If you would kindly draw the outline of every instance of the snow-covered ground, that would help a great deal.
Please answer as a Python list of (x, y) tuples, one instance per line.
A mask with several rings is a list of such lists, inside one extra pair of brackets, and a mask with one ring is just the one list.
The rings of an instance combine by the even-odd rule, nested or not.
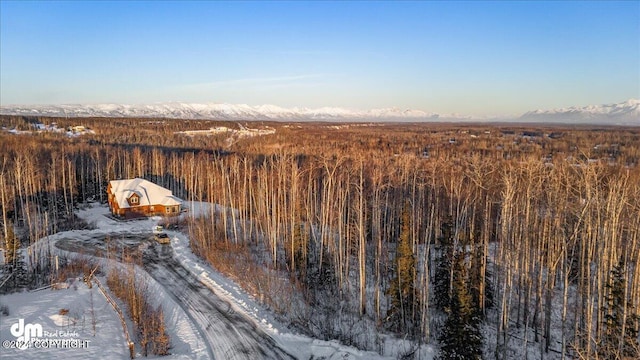
[(241, 126), (241, 129), (233, 129), (222, 126), (218, 126), (220, 127), (211, 128), (207, 130), (193, 130), (179, 131), (175, 134), (181, 134), (190, 136), (199, 135), (210, 135), (225, 134), (236, 135), (242, 138), (249, 137), (267, 135), (273, 134), (277, 131), (274, 128), (268, 127), (261, 129), (246, 128)]
[(238, 123), (240, 129), (234, 129), (222, 126), (217, 127), (206, 130), (195, 130), (179, 131), (175, 133), (190, 136), (194, 136), (198, 135), (205, 136), (221, 134), (229, 135), (225, 142), (227, 147), (232, 145), (239, 140), (252, 137), (270, 135), (275, 134), (276, 130), (270, 127), (266, 127), (261, 129), (248, 128)]
[[(0, 303), (9, 307), (11, 315), (1, 318), (0, 329), (1, 340), (15, 340), (10, 328), (20, 319), (24, 319), (26, 324), (41, 324), (44, 330), (51, 332), (59, 327), (55, 321), (62, 322), (57, 315), (61, 308), (70, 308), (69, 314), (85, 314), (84, 329), (77, 331), (79, 336), (91, 341), (86, 349), (2, 349), (2, 358), (31, 358), (46, 359), (66, 357), (89, 358), (128, 358), (122, 328), (115, 312), (96, 289), (90, 290), (84, 285), (76, 281), (76, 285), (64, 290), (49, 290), (0, 296)], [(191, 252), (187, 236), (178, 232), (168, 231), (175, 259), (216, 295), (271, 337), (280, 348), (300, 359), (318, 358), (331, 359), (377, 359), (394, 358), (404, 350), (402, 341), (389, 339), (385, 347), (387, 357), (345, 346), (335, 341), (323, 341), (293, 333), (281, 324), (250, 295), (243, 291), (239, 286), (210, 267)], [(202, 359), (210, 357), (205, 340), (194, 321), (167, 291), (164, 285), (159, 283), (146, 273), (143, 274), (153, 298), (162, 304), (172, 345), (170, 359)], [(151, 235), (153, 227), (162, 219), (158, 218), (121, 222), (108, 217), (109, 212), (106, 206), (93, 204), (78, 212), (78, 216), (95, 226), (97, 230), (81, 230), (59, 233), (42, 240), (37, 244), (41, 249), (60, 240), (69, 239), (76, 241), (90, 242), (101, 236), (115, 238), (136, 235)], [(91, 290), (93, 292), (94, 308), (99, 315), (100, 331), (96, 331), (96, 337), (92, 337), (91, 322), (85, 319)], [(194, 216), (210, 213), (210, 203), (187, 203), (188, 213), (181, 216)], [(426, 346), (420, 353), (422, 359), (434, 358), (433, 348)], [(64, 251), (51, 246), (52, 250), (61, 255), (70, 255)]]
[(96, 134), (93, 130), (86, 128), (83, 126), (74, 126), (67, 129), (59, 128), (56, 123), (54, 123), (47, 125), (40, 123), (32, 124), (33, 131), (27, 130), (8, 129), (2, 126), (2, 130), (15, 135), (30, 134), (41, 132), (45, 132), (62, 133), (69, 137), (75, 137), (87, 134)]
[[(2, 344), (0, 351), (0, 359), (50, 359), (61, 358), (74, 359), (103, 358), (124, 359), (129, 358), (122, 327), (116, 314), (96, 287), (89, 289), (81, 280), (73, 279), (68, 289), (54, 290), (49, 289), (32, 292), (26, 292), (0, 296), (0, 304), (8, 306), (9, 316), (0, 316), (0, 337)], [(20, 333), (19, 320), (24, 319), (24, 325), (40, 325), (43, 332), (42, 342), (34, 343), (32, 348), (22, 350), (15, 347), (17, 338), (12, 335), (12, 328)], [(93, 318), (91, 314), (91, 298), (93, 298), (93, 309), (95, 316), (95, 337), (93, 331)], [(68, 310), (67, 315), (60, 315), (62, 309)], [(62, 342), (56, 343), (61, 340), (71, 340), (66, 345)]]
[[(11, 326), (23, 318), (26, 324), (41, 324), (44, 331), (53, 332), (59, 328), (52, 327), (47, 319), (59, 313), (62, 308), (69, 309), (68, 316), (80, 317), (84, 325), (82, 331), (78, 330), (78, 338), (90, 340), (87, 348), (69, 349), (50, 348), (45, 350), (32, 348), (21, 350), (2, 347), (0, 358), (33, 359), (53, 359), (71, 356), (70, 358), (129, 359), (129, 352), (117, 313), (95, 286), (90, 291), (82, 281), (74, 279), (68, 290), (45, 290), (0, 296), (0, 304), (9, 306), (10, 317), (0, 317), (0, 335), (2, 342), (16, 340), (11, 331)], [(156, 305), (162, 305), (165, 316), (165, 323), (171, 339), (171, 356), (162, 358), (179, 359), (210, 359), (206, 343), (182, 308), (166, 293), (165, 289), (138, 268), (138, 277), (146, 283), (152, 299), (157, 301)], [(41, 240), (28, 251), (44, 253), (48, 247), (54, 254), (71, 258), (79, 255), (55, 248), (54, 243), (71, 239), (75, 241), (88, 243), (98, 238), (110, 237), (115, 238), (136, 235), (151, 234), (152, 227), (158, 220), (148, 219), (132, 222), (120, 223), (105, 216), (109, 213), (105, 206), (91, 206), (79, 212), (80, 216), (96, 225), (97, 230), (77, 230), (58, 233)], [(104, 324), (97, 322), (101, 327), (94, 338), (92, 332), (92, 324), (89, 316), (91, 297), (88, 292), (93, 292), (94, 310), (98, 318), (105, 318)], [(100, 259), (103, 268), (113, 268), (121, 265), (112, 260)], [(129, 332), (133, 331), (132, 323), (128, 320)], [(102, 285), (107, 283), (102, 277)]]

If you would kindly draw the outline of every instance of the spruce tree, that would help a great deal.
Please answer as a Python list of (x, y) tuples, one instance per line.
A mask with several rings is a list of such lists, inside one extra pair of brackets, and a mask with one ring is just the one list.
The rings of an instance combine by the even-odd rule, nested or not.
[(605, 315), (603, 320), (604, 324), (604, 334), (600, 342), (598, 354), (607, 358), (612, 359), (640, 358), (638, 339), (638, 327), (639, 317), (635, 315), (633, 305), (630, 299), (627, 299), (626, 289), (627, 285), (623, 261), (613, 268), (610, 273), (610, 279), (606, 287), (608, 292), (605, 298), (603, 310)]
[(417, 299), (415, 292), (416, 264), (411, 238), (411, 224), (408, 204), (405, 204), (402, 214), (400, 234), (395, 255), (394, 268), (394, 275), (391, 281), (387, 294), (390, 298), (390, 305), (387, 314), (388, 327), (392, 330), (398, 332), (405, 332), (412, 333)]
[(7, 223), (7, 232), (8, 236), (4, 239), (5, 253), (4, 273), (12, 277), (7, 284), (8, 287), (14, 289), (22, 288), (27, 286), (31, 283), (32, 277), (27, 271), (26, 265), (21, 250), (21, 246), (20, 239), (15, 235), (13, 227), (11, 223)]
[(16, 258), (16, 254), (20, 248), (20, 243), (19, 239), (15, 235), (13, 225), (9, 222), (5, 225), (7, 228), (7, 235), (4, 239), (5, 257), (4, 262), (6, 265), (15, 266)]
[(450, 305), (446, 310), (448, 316), (444, 324), (443, 330), (439, 337), (441, 345), (441, 352), (438, 359), (482, 359), (482, 352), (483, 338), (479, 328), (480, 320), (474, 305), (468, 282), (468, 272), (465, 262), (465, 254), (459, 251), (455, 256), (453, 262), (454, 279), (452, 285), (452, 295), (450, 301)]
[[(491, 308), (493, 305), (494, 298), (491, 272), (485, 268), (484, 275), (481, 270), (483, 251), (482, 246), (476, 245), (471, 248), (470, 258), (471, 262), (471, 267), (469, 277), (469, 284), (475, 310), (480, 317), (484, 318), (483, 308)], [(484, 283), (483, 293), (485, 298), (481, 299), (481, 287)], [(480, 304), (482, 300), (485, 304)]]
[(451, 281), (450, 276), (454, 251), (453, 240), (453, 226), (451, 217), (448, 217), (441, 225), (441, 236), (439, 240), (438, 250), (437, 254), (434, 284), (434, 301), (436, 306), (439, 310), (446, 311), (450, 306)]

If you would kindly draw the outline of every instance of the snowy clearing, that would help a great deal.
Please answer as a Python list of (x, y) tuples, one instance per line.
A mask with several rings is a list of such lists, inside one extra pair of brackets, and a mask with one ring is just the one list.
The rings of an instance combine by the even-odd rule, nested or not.
[[(33, 292), (26, 292), (0, 296), (0, 304), (8, 306), (9, 316), (1, 316), (0, 337), (2, 341), (1, 359), (51, 359), (64, 357), (70, 359), (102, 358), (125, 359), (129, 356), (121, 325), (116, 314), (96, 287), (89, 289), (80, 279), (72, 279), (70, 288), (58, 290), (47, 289)], [(15, 347), (16, 337), (12, 335), (11, 329), (14, 324), (18, 324), (20, 319), (24, 319), (24, 324), (39, 324), (42, 328), (45, 342), (32, 344), (34, 347), (22, 350)], [(74, 340), (65, 349), (61, 343), (56, 345), (55, 340)], [(93, 299), (93, 307), (95, 315), (95, 337), (93, 331), (91, 299)], [(61, 309), (69, 310), (67, 314), (61, 316)]]

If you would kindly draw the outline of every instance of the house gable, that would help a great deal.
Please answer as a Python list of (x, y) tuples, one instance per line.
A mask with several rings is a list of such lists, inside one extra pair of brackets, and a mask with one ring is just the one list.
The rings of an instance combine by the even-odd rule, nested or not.
[(140, 195), (134, 192), (127, 198), (127, 203), (128, 201), (129, 206), (139, 206), (140, 204)]

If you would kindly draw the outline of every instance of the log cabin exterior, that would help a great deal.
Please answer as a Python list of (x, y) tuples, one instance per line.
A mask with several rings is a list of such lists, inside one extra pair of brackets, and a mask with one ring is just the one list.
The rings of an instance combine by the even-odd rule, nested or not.
[(180, 215), (182, 200), (172, 195), (172, 191), (146, 180), (138, 178), (133, 179), (115, 180), (110, 181), (107, 188), (108, 200), (109, 207), (113, 215), (128, 218), (132, 218), (146, 216), (175, 216)]

